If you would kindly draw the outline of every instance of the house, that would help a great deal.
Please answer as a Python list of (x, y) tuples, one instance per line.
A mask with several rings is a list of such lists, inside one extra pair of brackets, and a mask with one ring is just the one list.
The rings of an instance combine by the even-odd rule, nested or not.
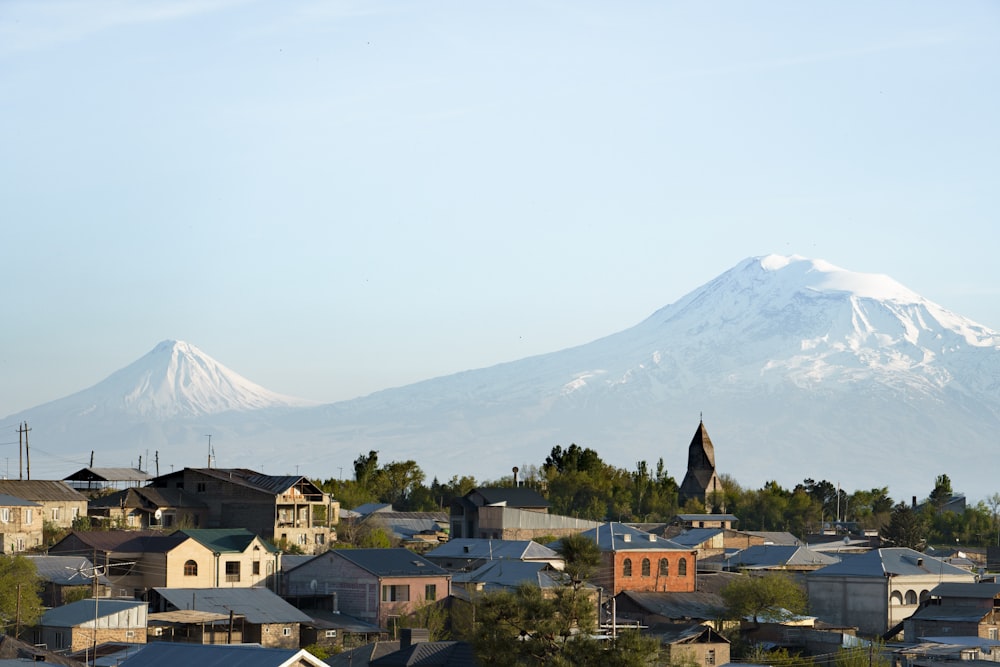
[(205, 505), (207, 510), (204, 528), (245, 528), (276, 544), (282, 551), (297, 550), (306, 553), (318, 554), (326, 550), (336, 538), (335, 526), (339, 521), (340, 504), (304, 476), (273, 476), (241, 468), (187, 468), (155, 478), (150, 485), (158, 490), (183, 490)]
[(411, 613), (424, 604), (446, 598), (451, 592), (451, 575), (424, 558), (404, 548), (387, 549), (345, 549), (328, 551), (287, 572), (285, 576), (286, 597), (305, 600), (304, 606), (328, 607), (330, 596), (335, 597), (335, 609), (369, 623), (392, 628), (399, 617)]
[(755, 570), (762, 571), (807, 572), (816, 570), (841, 561), (835, 556), (815, 551), (803, 546), (767, 545), (757, 545), (740, 551), (725, 559), (724, 569), (731, 571)]
[(96, 591), (98, 597), (108, 597), (110, 593), (110, 581), (100, 572), (95, 570), (92, 562), (83, 556), (25, 555), (35, 566), (37, 574), (43, 585), (41, 598), (44, 607), (58, 607), (65, 604), (64, 597), (68, 591), (86, 591), (86, 596), (93, 596), (95, 586), (93, 578), (97, 574)]
[(327, 664), (304, 649), (294, 648), (269, 648), (248, 644), (218, 645), (208, 645), (159, 642), (147, 645), (127, 659), (119, 663), (119, 667), (175, 667), (179, 665), (252, 665), (256, 667), (327, 667)]
[(117, 467), (98, 468), (86, 467), (64, 478), (69, 486), (89, 497), (94, 497), (108, 491), (144, 485), (152, 478), (147, 472), (138, 469)]
[[(716, 473), (714, 447), (701, 420), (689, 445), (687, 470), (678, 491), (678, 503), (682, 507), (693, 500), (710, 512), (721, 503), (722, 485)], [(697, 526), (701, 527), (715, 527), (713, 526)]]
[(88, 513), (92, 520), (106, 526), (143, 530), (156, 529), (197, 528), (207, 525), (208, 507), (192, 494), (182, 489), (161, 489), (148, 487), (133, 487), (93, 499), (89, 504)]
[(9, 554), (21, 552), (41, 545), (43, 540), (43, 522), (40, 504), (35, 502), (7, 494), (0, 494), (0, 553)]
[(242, 633), (245, 620), (243, 616), (237, 616), (234, 612), (224, 613), (185, 609), (181, 610), (148, 613), (147, 642), (159, 641), (204, 644), (238, 644), (243, 642)]
[(915, 643), (929, 637), (975, 637), (993, 640), (1000, 640), (1000, 583), (945, 583), (934, 587), (918, 609), (904, 623), (904, 640), (909, 643)]
[(616, 616), (626, 621), (633, 621), (644, 626), (652, 626), (658, 624), (711, 624), (724, 617), (725, 604), (720, 595), (711, 592), (699, 591), (676, 593), (641, 591), (623, 591), (616, 596)]
[(269, 590), (262, 588), (154, 588), (150, 594), (150, 608), (153, 613), (188, 610), (228, 615), (239, 616), (244, 618), (238, 627), (240, 636), (245, 643), (258, 643), (265, 647), (297, 649), (300, 645), (300, 625), (310, 623), (309, 617)]
[(696, 623), (680, 624), (656, 624), (643, 631), (644, 635), (654, 637), (660, 641), (661, 647), (660, 659), (663, 664), (678, 665), (702, 665), (706, 667), (729, 664), (730, 660), (730, 641), (710, 626)]
[(432, 547), (448, 540), (449, 516), (444, 512), (405, 512), (395, 511), (391, 505), (377, 505), (375, 510), (361, 513), (362, 508), (355, 509), (362, 515), (352, 523), (356, 526), (369, 526), (382, 528), (392, 538), (413, 548)]
[(670, 525), (682, 527), (680, 528), (684, 529), (705, 528), (710, 529), (722, 529), (731, 530), (735, 524), (739, 521), (737, 517), (731, 514), (682, 513), (675, 516)]
[(60, 665), (66, 667), (86, 667), (86, 663), (81, 662), (56, 653), (45, 648), (28, 643), (8, 635), (0, 635), (0, 665), (21, 665), (27, 663), (43, 663), (47, 665)]
[(51, 650), (81, 651), (91, 646), (112, 642), (144, 643), (146, 639), (147, 603), (140, 601), (99, 598), (82, 600), (49, 610), (43, 614), (36, 632), (36, 643), (43, 644)]
[(424, 554), (426, 559), (448, 571), (471, 571), (491, 561), (498, 560), (514, 560), (526, 562), (538, 562), (547, 563), (558, 569), (562, 569), (564, 564), (561, 556), (551, 548), (530, 540), (502, 540), (463, 538), (451, 540)]
[(600, 522), (548, 514), (550, 503), (535, 490), (525, 487), (487, 487), (474, 489), (461, 498), (457, 498), (452, 502), (450, 514), (451, 538), (473, 538), (503, 540), (528, 540), (542, 536), (562, 536), (579, 532), (598, 526)]
[(40, 512), (43, 525), (47, 522), (57, 528), (64, 529), (71, 528), (78, 517), (87, 515), (88, 502), (86, 497), (62, 481), (38, 480), (0, 480), (0, 494), (6, 494), (34, 502), (40, 505)]
[(156, 531), (74, 531), (49, 549), (49, 554), (94, 558), (112, 584), (113, 595), (143, 597), (150, 589), (161, 587), (203, 588), (220, 587), (249, 587), (265, 585), (279, 568), (281, 554), (271, 545), (246, 529), (186, 529), (167, 533)]
[(422, 667), (479, 667), (470, 643), (458, 641), (426, 641), (426, 630), (415, 629), (401, 629), (401, 641), (379, 641), (331, 656), (325, 662), (331, 667), (406, 667), (418, 665)]
[[(452, 582), (454, 588), (464, 588), (468, 593), (481, 592), (490, 592), (498, 590), (511, 590), (525, 584), (540, 588), (544, 591), (551, 591), (563, 588), (568, 584), (567, 576), (547, 563), (543, 562), (525, 562), (513, 560), (496, 560), (485, 562), (482, 566), (470, 572), (455, 573)], [(587, 588), (594, 593), (595, 604), (597, 600), (597, 589), (588, 583)]]
[(928, 598), (931, 589), (942, 583), (974, 583), (975, 577), (971, 572), (948, 564), (908, 548), (882, 548), (858, 554), (844, 554), (841, 561), (806, 574), (806, 585), (811, 611), (822, 620), (833, 624), (855, 626), (862, 633), (870, 635), (882, 635), (915, 612), (920, 602)]
[(386, 634), (385, 630), (375, 625), (336, 611), (317, 609), (302, 610), (310, 617), (310, 623), (301, 625), (300, 643), (306, 646), (318, 645), (334, 652), (348, 648), (356, 647), (378, 640)]
[(609, 522), (580, 534), (595, 542), (601, 553), (601, 563), (594, 578), (600, 581), (607, 595), (614, 596), (623, 591), (694, 591), (697, 562), (697, 552), (664, 538), (632, 528), (622, 523)]

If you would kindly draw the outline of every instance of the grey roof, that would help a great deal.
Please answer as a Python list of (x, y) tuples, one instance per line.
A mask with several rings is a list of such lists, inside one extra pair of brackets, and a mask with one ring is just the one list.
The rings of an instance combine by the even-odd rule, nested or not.
[(804, 546), (806, 544), (791, 533), (782, 531), (758, 531), (742, 530), (737, 532), (764, 539), (765, 544), (786, 545)]
[(352, 509), (353, 511), (362, 516), (365, 516), (376, 512), (393, 511), (393, 507), (391, 504), (381, 503), (366, 503)]
[(17, 506), (22, 507), (40, 507), (41, 505), (35, 502), (4, 493), (0, 493), (0, 506), (9, 507), (13, 507)]
[(938, 585), (929, 592), (932, 597), (953, 598), (963, 598), (992, 599), (1000, 596), (1000, 584), (996, 583), (976, 583), (946, 582)]
[[(167, 535), (160, 531), (151, 530), (133, 531), (122, 530), (102, 531), (73, 531), (50, 548), (50, 553), (72, 555), (91, 556), (95, 549), (100, 552), (138, 553), (166, 551), (188, 538), (178, 533)], [(78, 541), (83, 547), (70, 549), (69, 545)]]
[(194, 495), (181, 489), (146, 487), (132, 487), (90, 501), (89, 505), (92, 509), (119, 508), (124, 503), (125, 507), (145, 510), (152, 512), (160, 508), (203, 508), (207, 506)]
[(404, 548), (372, 548), (370, 549), (337, 549), (326, 552), (335, 556), (343, 558), (368, 571), (377, 576), (447, 576), (449, 573), (421, 556)]
[(551, 548), (530, 540), (501, 540), (466, 538), (456, 538), (424, 554), (428, 558), (500, 559), (529, 560), (556, 559), (560, 558), (559, 554)]
[(325, 661), (330, 667), (367, 667), (373, 660), (398, 651), (400, 647), (400, 641), (377, 641), (328, 657)]
[[(93, 580), (83, 577), (81, 573), (91, 574), (92, 562), (87, 558), (79, 556), (41, 555), (30, 555), (25, 556), (34, 563), (39, 579), (58, 585), (91, 585)], [(98, 580), (101, 585), (111, 585), (105, 575), (99, 575)]]
[(474, 667), (478, 664), (475, 659), (471, 645), (465, 642), (453, 641), (441, 641), (437, 642), (420, 642), (370, 661), (371, 667)]
[(712, 593), (694, 592), (664, 592), (622, 591), (617, 597), (624, 598), (622, 604), (628, 601), (649, 613), (672, 619), (714, 620), (722, 617), (725, 606), (721, 596)]
[(781, 545), (754, 545), (731, 556), (726, 561), (726, 567), (731, 568), (764, 569), (786, 567), (807, 567), (826, 566), (839, 562), (839, 558), (823, 553), (813, 551), (805, 547)]
[(650, 626), (644, 633), (656, 637), (663, 643), (671, 644), (686, 643), (698, 638), (705, 637), (709, 642), (727, 644), (731, 642), (709, 626), (699, 623), (658, 623)]
[(96, 605), (96, 616), (105, 617), (139, 607), (146, 607), (147, 603), (143, 601), (102, 598), (98, 598), (95, 606), (95, 599), (81, 600), (59, 607), (53, 608), (43, 614), (39, 625), (51, 627), (72, 627), (94, 622)]
[(895, 547), (878, 549), (854, 555), (844, 555), (841, 561), (809, 573), (807, 577), (839, 576), (870, 577), (934, 575), (939, 576), (951, 576), (966, 575), (972, 577), (970, 572), (908, 548)]
[[(647, 549), (692, 551), (692, 549), (681, 545), (671, 540), (653, 535), (617, 522), (611, 522), (580, 533), (589, 539), (594, 540), (601, 551), (619, 551), (642, 550)], [(557, 541), (548, 546), (559, 545)]]
[(730, 514), (678, 514), (675, 518), (685, 521), (718, 521), (739, 522), (738, 518), (734, 515)]
[(279, 570), (282, 572), (287, 572), (317, 557), (316, 555), (288, 554), (283, 554), (281, 558), (280, 566)]
[(921, 607), (911, 615), (910, 619), (959, 622), (965, 622), (976, 623), (992, 612), (992, 607), (986, 607), (974, 605), (939, 605), (935, 604)]
[(80, 470), (64, 478), (64, 480), (79, 481), (107, 481), (111, 482), (128, 481), (148, 481), (153, 477), (145, 472), (137, 469), (122, 467), (96, 468), (88, 467)]
[(471, 572), (457, 574), (453, 576), (453, 583), (483, 583), (487, 591), (501, 589), (510, 589), (526, 583), (542, 588), (563, 587), (563, 578), (560, 572), (544, 562), (527, 562), (515, 560), (495, 560), (488, 562)]
[(178, 610), (193, 609), (218, 613), (227, 613), (231, 610), (235, 613), (244, 616), (248, 622), (256, 624), (275, 623), (309, 623), (309, 617), (266, 588), (217, 588), (205, 589), (183, 588), (154, 588), (157, 594)]
[(87, 501), (86, 497), (62, 481), (52, 480), (0, 480), (0, 493), (7, 494), (33, 501)]
[(378, 626), (342, 613), (323, 610), (310, 609), (306, 610), (310, 617), (310, 626), (322, 629), (336, 629), (346, 633), (359, 634), (379, 634), (387, 631)]
[(197, 665), (201, 667), (225, 667), (236, 665), (243, 667), (279, 667), (292, 664), (296, 656), (305, 655), (310, 663), (320, 666), (324, 663), (302, 649), (289, 649), (267, 648), (251, 644), (211, 645), (165, 642), (153, 642), (146, 645), (131, 657), (120, 663), (120, 667), (175, 667), (179, 665)]
[(24, 667), (26, 663), (31, 662), (77, 667), (85, 667), (85, 663), (66, 657), (3, 634), (0, 638), (0, 665), (12, 661), (18, 661), (9, 663), (20, 667)]
[(503, 504), (509, 507), (519, 508), (528, 507), (550, 507), (550, 503), (534, 489), (523, 487), (481, 487), (466, 494), (466, 498), (477, 494), (481, 496), (487, 505), (498, 505)]
[(404, 540), (411, 540), (420, 533), (438, 532), (448, 525), (448, 515), (442, 512), (407, 512), (379, 511), (368, 515), (362, 518), (362, 522), (374, 522), (391, 532), (393, 537)]
[(698, 546), (718, 535), (725, 531), (721, 528), (693, 528), (670, 538), (674, 542), (684, 547), (693, 548)]

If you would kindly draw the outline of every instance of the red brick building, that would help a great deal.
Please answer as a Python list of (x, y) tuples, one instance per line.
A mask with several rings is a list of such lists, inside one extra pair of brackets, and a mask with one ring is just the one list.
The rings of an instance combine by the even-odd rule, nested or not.
[(616, 595), (622, 591), (690, 592), (695, 591), (696, 563), (697, 551), (680, 545), (669, 540), (616, 522), (611, 522), (581, 534), (597, 543), (602, 553), (602, 565), (591, 582), (604, 588), (606, 595)]

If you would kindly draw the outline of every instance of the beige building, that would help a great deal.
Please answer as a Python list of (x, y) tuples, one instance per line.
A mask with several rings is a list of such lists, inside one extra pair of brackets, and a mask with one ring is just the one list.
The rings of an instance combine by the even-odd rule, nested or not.
[(0, 480), (0, 494), (6, 494), (34, 502), (40, 505), (40, 514), (43, 524), (47, 522), (60, 529), (73, 528), (73, 523), (78, 517), (87, 515), (88, 502), (86, 497), (63, 481), (43, 480)]
[(96, 644), (111, 642), (146, 643), (147, 603), (138, 601), (109, 599), (89, 599), (76, 602), (49, 610), (42, 617), (35, 635), (35, 644), (43, 644), (51, 650), (75, 652), (84, 650)]
[(0, 494), (0, 553), (8, 554), (21, 552), (41, 545), (43, 538), (43, 524), (41, 511), (42, 507), (37, 503), (7, 494)]

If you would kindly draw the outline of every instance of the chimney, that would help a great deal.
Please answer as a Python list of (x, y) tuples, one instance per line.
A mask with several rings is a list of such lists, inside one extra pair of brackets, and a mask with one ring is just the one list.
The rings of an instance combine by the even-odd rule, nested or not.
[(514, 485), (514, 487), (518, 487), (519, 486), (518, 479), (519, 468), (515, 465), (512, 469)]
[(400, 650), (408, 648), (412, 645), (422, 642), (429, 642), (429, 630), (425, 628), (404, 628), (400, 630)]
[(648, 538), (650, 542), (656, 542), (657, 540), (657, 536), (654, 534), (649, 534)]
[(914, 496), (912, 496), (912, 509), (916, 509), (917, 507), (917, 498), (914, 494)]
[(631, 536), (632, 535), (627, 533), (622, 535), (622, 538), (624, 542), (631, 542)]

